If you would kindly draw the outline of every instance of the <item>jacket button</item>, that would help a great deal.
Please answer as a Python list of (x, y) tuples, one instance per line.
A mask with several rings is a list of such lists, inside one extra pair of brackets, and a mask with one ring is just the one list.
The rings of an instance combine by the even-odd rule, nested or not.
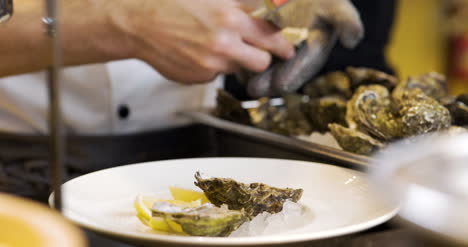
[(120, 105), (118, 108), (118, 115), (120, 119), (127, 119), (130, 115), (130, 110), (128, 106), (126, 105)]

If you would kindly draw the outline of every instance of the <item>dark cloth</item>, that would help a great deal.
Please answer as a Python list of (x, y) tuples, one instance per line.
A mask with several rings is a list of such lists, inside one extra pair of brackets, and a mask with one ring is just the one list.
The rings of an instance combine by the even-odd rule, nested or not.
[[(214, 136), (210, 130), (196, 125), (191, 126), (127, 135), (101, 136), (68, 136), (66, 142), (66, 180), (91, 172), (121, 165), (158, 160), (182, 158), (210, 156), (209, 151), (215, 149), (208, 147), (215, 142), (209, 139)], [(5, 133), (0, 133), (0, 192), (11, 193), (44, 202), (50, 192), (49, 181), (48, 140), (46, 136), (37, 136), (17, 135)]]
[[(328, 60), (318, 75), (333, 71), (345, 69), (348, 66), (363, 66), (380, 70), (391, 74), (395, 74), (385, 57), (385, 48), (389, 41), (391, 33), (398, 0), (353, 0), (352, 2), (359, 11), (365, 30), (365, 37), (355, 49), (351, 50), (345, 48), (338, 42), (332, 51)], [(225, 86), (226, 90), (234, 94), (238, 99), (245, 100), (249, 98), (243, 85), (238, 82), (235, 77), (230, 75), (226, 77)]]

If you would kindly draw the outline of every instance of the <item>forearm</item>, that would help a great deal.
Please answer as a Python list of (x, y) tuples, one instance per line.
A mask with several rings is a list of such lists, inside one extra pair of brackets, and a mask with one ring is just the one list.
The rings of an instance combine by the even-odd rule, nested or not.
[[(75, 65), (95, 63), (130, 57), (130, 46), (124, 35), (115, 28), (109, 18), (106, 3), (99, 0), (61, 0), (60, 26), (62, 31), (63, 61), (65, 65)], [(32, 0), (16, 0), (14, 16), (7, 24), (0, 26), (0, 77), (36, 71), (44, 69), (50, 64), (51, 60), (48, 37), (44, 34), (45, 28), (41, 20), (44, 13), (44, 1)]]

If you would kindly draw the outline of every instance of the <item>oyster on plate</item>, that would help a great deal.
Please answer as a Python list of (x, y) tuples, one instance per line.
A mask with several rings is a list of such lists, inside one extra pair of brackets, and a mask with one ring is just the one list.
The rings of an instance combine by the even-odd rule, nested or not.
[(198, 171), (195, 176), (196, 180), (195, 185), (202, 189), (207, 197), (214, 205), (219, 206), (226, 204), (230, 210), (240, 210), (244, 209), (246, 216), (250, 219), (263, 212), (276, 213), (281, 211), (284, 203), (288, 200), (295, 202), (299, 201), (302, 196), (303, 190), (299, 189), (284, 188), (286, 189), (272, 187), (261, 183), (244, 184), (228, 178), (202, 178)]
[(325, 75), (321, 76), (309, 83), (304, 87), (304, 93), (312, 99), (316, 98), (320, 98), (326, 96), (337, 96), (346, 99), (350, 98), (352, 95), (351, 87), (351, 83), (349, 78), (346, 73), (339, 71), (335, 71), (337, 72), (332, 72)]
[(363, 85), (369, 85), (376, 84), (381, 85), (385, 87), (389, 90), (393, 90), (398, 83), (398, 79), (395, 77), (384, 72), (373, 69), (362, 67), (347, 67), (346, 71), (351, 80), (351, 87), (353, 90)]
[(440, 101), (448, 96), (448, 90), (447, 81), (444, 75), (435, 72), (431, 72), (415, 77), (409, 77), (408, 80), (400, 82), (396, 87), (392, 93), (394, 98), (401, 98), (403, 93), (409, 90), (413, 89), (418, 88), (424, 93), (428, 96)]
[(251, 120), (248, 111), (242, 107), (241, 102), (229, 93), (226, 91), (219, 89), (216, 100), (217, 102), (216, 106), (215, 115), (220, 118), (230, 121), (246, 125), (251, 125)]
[(426, 95), (420, 88), (416, 88), (403, 92), (400, 97), (395, 97), (395, 101), (399, 108), (399, 113), (401, 117), (403, 137), (407, 137), (425, 134), (430, 132), (448, 129), (451, 125), (452, 119), (449, 110), (442, 105), (435, 99)]
[(402, 134), (401, 130), (402, 124), (396, 113), (396, 111), (393, 107), (389, 92), (384, 86), (378, 85), (367, 85), (358, 88), (352, 98), (348, 101), (347, 106), (346, 118), (348, 125), (351, 129), (356, 129), (366, 134), (368, 134), (380, 140), (388, 141), (400, 138)]
[(321, 97), (323, 98), (312, 99), (308, 102), (303, 104), (303, 111), (306, 115), (314, 130), (323, 133), (329, 131), (328, 125), (331, 123), (338, 123), (344, 125), (346, 125), (345, 117), (346, 113), (346, 100), (340, 97), (334, 96)]
[(211, 236), (216, 237), (227, 236), (234, 231), (243, 223), (249, 219), (245, 215), (243, 210), (230, 210), (225, 206), (217, 207), (211, 204), (205, 204), (198, 207), (186, 207), (164, 202), (156, 202), (151, 209), (153, 217), (160, 217), (174, 222), (180, 225), (184, 233), (193, 236)]
[(365, 155), (369, 155), (380, 149), (380, 148), (384, 147), (384, 144), (377, 140), (355, 129), (347, 128), (338, 124), (330, 124), (329, 128), (332, 134), (340, 146), (346, 151), (358, 154)]

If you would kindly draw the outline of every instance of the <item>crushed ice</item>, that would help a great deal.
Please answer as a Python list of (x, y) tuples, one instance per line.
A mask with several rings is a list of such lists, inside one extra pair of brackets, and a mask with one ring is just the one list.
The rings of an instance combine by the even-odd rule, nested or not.
[(243, 224), (235, 231), (231, 233), (230, 237), (244, 237), (268, 235), (280, 233), (287, 231), (293, 230), (304, 226), (310, 222), (311, 216), (305, 207), (289, 200), (284, 203), (282, 211), (278, 213), (274, 214), (266, 212), (258, 215), (249, 222)]

